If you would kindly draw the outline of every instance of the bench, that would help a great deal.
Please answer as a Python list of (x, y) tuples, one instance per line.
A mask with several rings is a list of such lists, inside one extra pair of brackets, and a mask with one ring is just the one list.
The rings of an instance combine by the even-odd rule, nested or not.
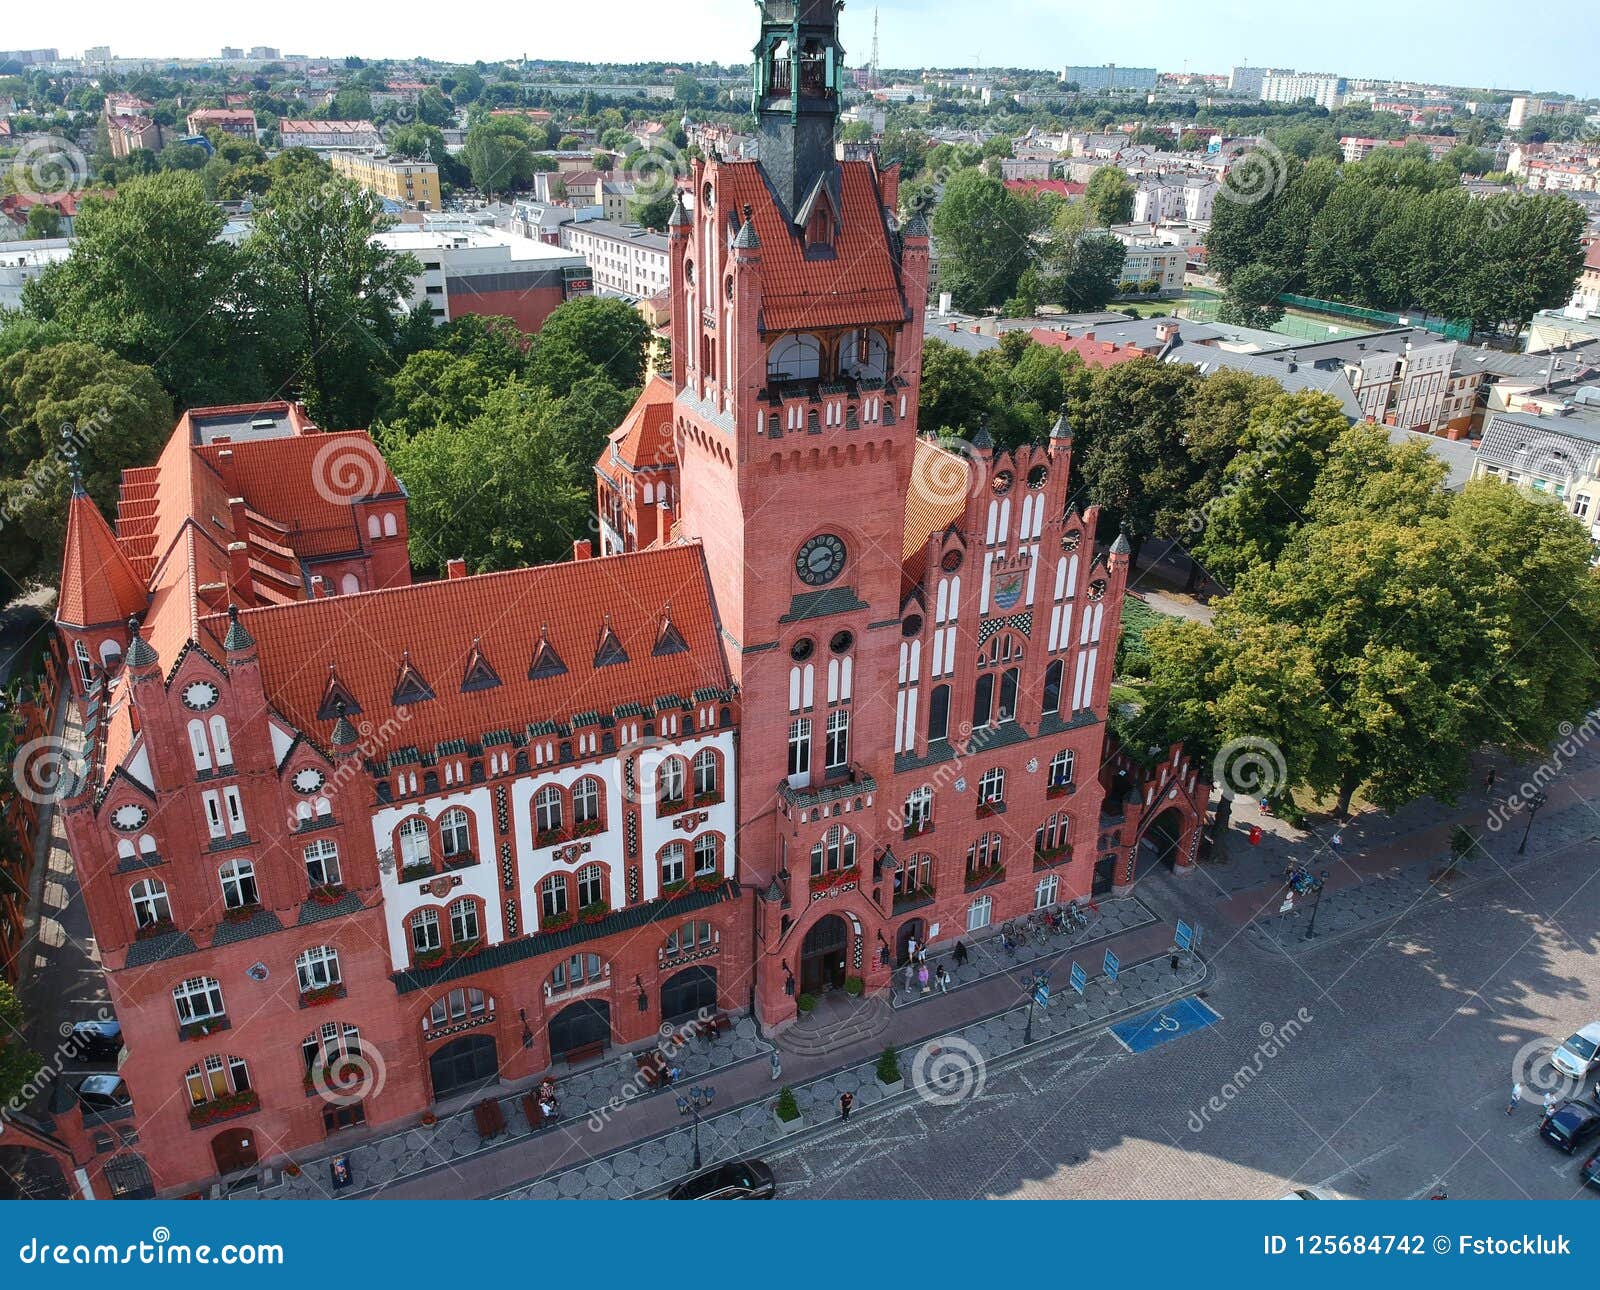
[(732, 1020), (726, 1012), (720, 1011), (700, 1023), (700, 1030), (703, 1036), (709, 1040), (732, 1029), (733, 1024)]
[(641, 1082), (645, 1088), (651, 1089), (660, 1088), (665, 1081), (668, 1065), (659, 1051), (652, 1049), (636, 1055), (636, 1068)]
[(502, 1108), (498, 1100), (491, 1098), (478, 1103), (474, 1108), (474, 1118), (481, 1142), (487, 1142), (507, 1132), (507, 1122)]
[(588, 1060), (602, 1056), (607, 1046), (603, 1040), (597, 1040), (568, 1050), (565, 1056), (565, 1060), (569, 1066), (574, 1066)]
[(536, 1093), (529, 1093), (522, 1098), (522, 1105), (531, 1129), (535, 1132), (552, 1125), (556, 1122), (556, 1116), (545, 1114), (540, 1106), (538, 1097)]

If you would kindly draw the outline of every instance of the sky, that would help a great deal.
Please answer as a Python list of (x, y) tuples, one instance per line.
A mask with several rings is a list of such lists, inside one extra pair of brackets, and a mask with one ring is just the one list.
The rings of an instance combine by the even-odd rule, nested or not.
[[(880, 13), (882, 66), (1049, 66), (1111, 63), (1160, 69), (1224, 72), (1239, 62), (1361, 77), (1401, 78), (1463, 85), (1600, 95), (1600, 7), (1590, 2), (1557, 5), (1538, 0), (1509, 10), (1502, 0), (1449, 0), (1443, 5), (1374, 0), (1337, 0), (1333, 5), (1279, 0), (1143, 0), (1135, 5), (1081, 0), (882, 0)], [(214, 56), (222, 46), (269, 45), (287, 53), (400, 57), (421, 55), (455, 62), (519, 57), (630, 61), (747, 60), (757, 20), (752, 0), (591, 0), (583, 4), (479, 4), (451, 7), (421, 0), (329, 4), (326, 0), (277, 0), (271, 5), (233, 7), (173, 0), (153, 5), (130, 5), (121, 0), (79, 0), (67, 8), (14, 4), (0, 23), (0, 48), (56, 47), (66, 56), (80, 55), (86, 45), (109, 44), (115, 56)], [(875, 6), (868, 0), (851, 0), (844, 12), (843, 36), (852, 64), (867, 61)]]

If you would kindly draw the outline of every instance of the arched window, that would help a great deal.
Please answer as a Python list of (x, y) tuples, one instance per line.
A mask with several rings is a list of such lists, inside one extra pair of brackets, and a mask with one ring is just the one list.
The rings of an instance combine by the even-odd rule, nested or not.
[(85, 643), (81, 640), (76, 640), (74, 644), (74, 654), (79, 668), (81, 683), (86, 689), (93, 683), (95, 675), (95, 667)]
[(439, 950), (442, 946), (441, 931), (437, 911), (431, 908), (416, 911), (409, 920), (410, 939), (413, 952), (417, 954), (425, 954)]
[(575, 783), (572, 790), (573, 813), (575, 827), (591, 826), (599, 824), (600, 819), (601, 786), (599, 780), (591, 776), (585, 776)]
[(383, 532), (385, 537), (392, 537), (397, 536), (397, 522), (395, 514), (391, 513), (385, 513), (383, 517)]
[(598, 864), (588, 864), (579, 869), (576, 876), (577, 882), (578, 904), (580, 909), (600, 904), (605, 898), (604, 868)]
[(721, 838), (716, 834), (708, 833), (697, 838), (694, 843), (694, 871), (696, 878), (715, 876), (720, 873)]
[(888, 347), (883, 335), (876, 330), (865, 329), (848, 333), (841, 346), (841, 366), (846, 374), (857, 379), (882, 379), (887, 375)]
[(230, 910), (238, 910), (259, 904), (259, 895), (252, 860), (240, 859), (227, 862), (220, 867), (219, 874), (225, 907)]
[(995, 678), (993, 673), (987, 672), (979, 675), (975, 686), (972, 725), (975, 730), (989, 726), (993, 709), (994, 685)]
[(1058, 659), (1051, 662), (1046, 670), (1043, 693), (1042, 714), (1050, 714), (1059, 713), (1064, 666), (1062, 659)]
[(662, 761), (658, 770), (658, 809), (665, 811), (681, 806), (684, 801), (685, 779), (685, 766), (683, 760), (677, 757), (668, 757)]
[(145, 834), (138, 839), (138, 849), (141, 857), (153, 857), (157, 855), (157, 844), (153, 835)]
[(1055, 789), (1064, 788), (1073, 783), (1075, 763), (1075, 754), (1073, 750), (1065, 749), (1059, 751), (1052, 757), (1048, 772), (1048, 788)]
[(233, 761), (227, 723), (224, 717), (217, 715), (210, 718), (209, 725), (212, 746), (214, 751), (218, 769), (231, 768)]
[(199, 1107), (217, 1101), (250, 1093), (252, 1086), (245, 1061), (238, 1057), (212, 1054), (188, 1070), (185, 1081), (191, 1107)]
[(187, 728), (193, 760), (197, 772), (209, 772), (212, 768), (211, 753), (203, 722), (199, 718), (188, 721)]
[(710, 945), (714, 939), (712, 924), (708, 921), (691, 920), (683, 924), (667, 936), (662, 955), (669, 957), (689, 952), (700, 946)]
[(175, 1008), (180, 1024), (193, 1025), (224, 1015), (224, 1003), (220, 984), (216, 979), (208, 977), (197, 977), (185, 980), (172, 990)]
[(453, 903), (449, 908), (452, 944), (457, 947), (480, 940), (482, 936), (481, 918), (477, 902), (471, 899), (463, 898)]
[(134, 859), (136, 855), (135, 844), (131, 839), (119, 838), (116, 843), (117, 854), (119, 861)]
[(148, 878), (133, 884), (129, 893), (135, 917), (136, 926), (142, 930), (171, 923), (171, 911), (166, 885), (158, 879)]
[(696, 754), (693, 763), (694, 792), (697, 805), (709, 804), (712, 798), (720, 799), (719, 755), (712, 749), (705, 749)]
[(545, 786), (535, 796), (535, 820), (537, 833), (542, 837), (548, 837), (559, 833), (563, 827), (563, 805), (560, 790), (554, 786)]
[(423, 816), (411, 816), (401, 822), (397, 831), (401, 858), (403, 868), (431, 866), (431, 857), (428, 822)]
[(931, 895), (934, 891), (932, 873), (933, 857), (926, 853), (916, 853), (909, 857), (895, 874), (894, 891), (896, 897), (903, 898)]
[(468, 987), (454, 989), (446, 996), (434, 1002), (429, 1011), (428, 1020), (431, 1026), (436, 1027), (455, 1021), (483, 1014), (486, 1010), (486, 997), (480, 989)]
[(324, 945), (311, 948), (301, 953), (296, 960), (296, 972), (300, 993), (305, 994), (339, 985), (342, 979), (338, 955), (332, 947)]
[(371, 538), (378, 538), (381, 534), (381, 521), (378, 515), (374, 513), (368, 515), (367, 520), (368, 536)]
[(1020, 670), (1016, 667), (1006, 668), (1001, 677), (998, 722), (1003, 723), (1014, 721), (1016, 717)]
[(471, 838), (470, 817), (467, 811), (459, 808), (452, 808), (442, 814), (439, 821), (443, 854), (447, 860), (468, 857), (471, 852)]
[(821, 345), (816, 337), (808, 335), (789, 335), (778, 340), (769, 351), (767, 372), (769, 380), (813, 380), (819, 378), (821, 362)]
[(106, 639), (101, 642), (98, 650), (102, 668), (108, 673), (113, 672), (120, 663), (122, 658), (122, 650), (120, 645), (116, 640)]
[(980, 807), (986, 806), (993, 807), (1003, 803), (1005, 786), (1005, 769), (995, 766), (985, 771), (980, 778), (978, 790), (978, 802)]
[(969, 848), (966, 858), (966, 871), (969, 878), (980, 876), (985, 877), (1002, 864), (1002, 838), (998, 832), (981, 835)]
[(1036, 832), (1035, 843), (1036, 852), (1042, 857), (1053, 858), (1060, 855), (1066, 850), (1069, 840), (1070, 818), (1065, 812), (1058, 812), (1050, 816), (1041, 824)]
[(542, 913), (545, 919), (557, 918), (566, 915), (568, 908), (568, 884), (564, 874), (552, 874), (543, 880), (539, 887)]
[(856, 839), (853, 833), (839, 825), (834, 825), (811, 850), (811, 872), (814, 877), (852, 867), (856, 864)]
[(574, 989), (603, 980), (606, 974), (606, 966), (600, 956), (595, 954), (575, 954), (567, 961), (555, 967), (547, 983), (548, 993), (557, 993)]
[(685, 848), (682, 842), (671, 842), (660, 850), (661, 884), (666, 887), (682, 884), (685, 880)]
[(353, 573), (345, 573), (341, 578), (340, 589), (342, 594), (355, 594), (361, 591), (360, 581), (357, 575)]
[(903, 809), (903, 828), (906, 836), (913, 836), (925, 830), (931, 823), (933, 788), (927, 784), (913, 790), (906, 798)]
[(361, 1051), (361, 1043), (358, 1028), (352, 1025), (329, 1022), (323, 1025), (305, 1037), (302, 1043), (302, 1055), (305, 1072), (309, 1074), (319, 1066), (326, 1070), (341, 1058), (357, 1057)]
[(946, 740), (948, 735), (950, 699), (951, 691), (949, 684), (934, 686), (930, 694), (928, 718), (928, 737), (930, 742)]

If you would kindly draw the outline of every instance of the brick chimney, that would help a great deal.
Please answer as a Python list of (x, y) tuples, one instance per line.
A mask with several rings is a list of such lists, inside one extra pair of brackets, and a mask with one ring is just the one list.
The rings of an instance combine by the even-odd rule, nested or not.
[(239, 541), (228, 543), (228, 551), (230, 570), (230, 581), (234, 601), (243, 606), (253, 606), (255, 602), (249, 559), (249, 548), (247, 543)]
[(446, 568), (448, 580), (464, 579), (467, 575), (467, 564), (463, 557), (453, 557), (448, 559)]
[(593, 558), (592, 545), (590, 539), (578, 539), (573, 541), (573, 561), (585, 561)]
[(217, 468), (225, 487), (231, 496), (239, 491), (237, 484), (237, 472), (235, 467), (233, 450), (229, 448), (222, 448), (217, 455)]
[(233, 537), (240, 541), (248, 541), (248, 527), (247, 508), (245, 500), (240, 497), (230, 497), (228, 502), (230, 514), (230, 527)]

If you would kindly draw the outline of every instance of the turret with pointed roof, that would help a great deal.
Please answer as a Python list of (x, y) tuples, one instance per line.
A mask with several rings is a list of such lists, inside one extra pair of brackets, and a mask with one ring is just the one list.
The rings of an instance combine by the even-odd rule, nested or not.
[(75, 472), (68, 513), (67, 528), (56, 621), (66, 626), (89, 627), (123, 623), (132, 615), (144, 613), (148, 603), (147, 590), (101, 512), (86, 492)]

